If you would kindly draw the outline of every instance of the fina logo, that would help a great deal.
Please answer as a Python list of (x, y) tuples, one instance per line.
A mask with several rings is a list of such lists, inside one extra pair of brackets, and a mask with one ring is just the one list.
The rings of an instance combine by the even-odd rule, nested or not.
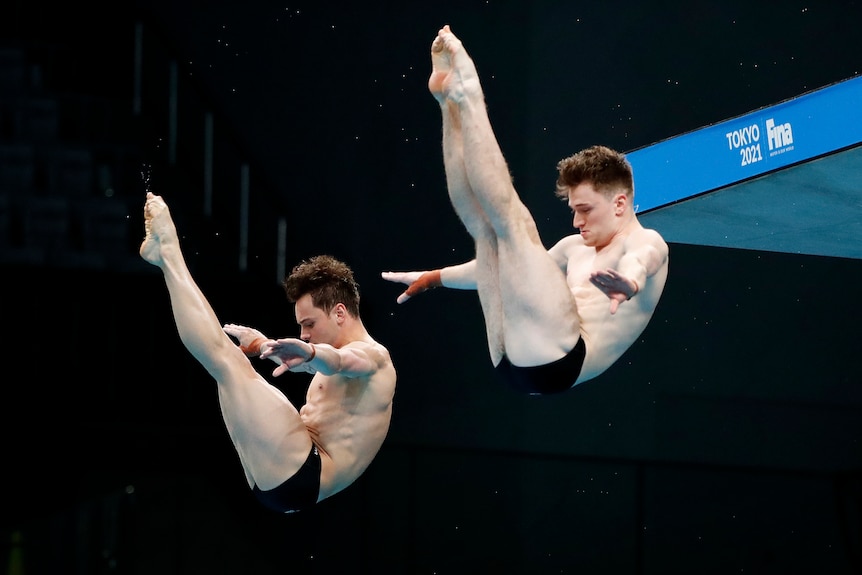
[(776, 125), (774, 119), (771, 118), (766, 121), (766, 128), (768, 147), (770, 151), (776, 151), (779, 149), (789, 147), (791, 150), (793, 146), (793, 140), (792, 127), (790, 122)]

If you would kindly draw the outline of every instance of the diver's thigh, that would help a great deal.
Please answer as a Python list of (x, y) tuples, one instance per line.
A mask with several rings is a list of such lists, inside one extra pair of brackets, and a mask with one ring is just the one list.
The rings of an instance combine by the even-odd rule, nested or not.
[(579, 324), (576, 302), (563, 273), (541, 244), (530, 242), (517, 247), (499, 248), (500, 291), (503, 313), (503, 328), (506, 353), (515, 365), (538, 365), (559, 359), (574, 347), (579, 337)]

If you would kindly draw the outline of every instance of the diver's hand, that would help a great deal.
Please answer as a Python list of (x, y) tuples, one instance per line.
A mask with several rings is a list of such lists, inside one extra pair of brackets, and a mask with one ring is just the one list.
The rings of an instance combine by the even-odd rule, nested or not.
[(615, 314), (620, 304), (629, 300), (637, 294), (639, 290), (639, 286), (635, 281), (625, 277), (613, 269), (607, 269), (605, 270), (598, 270), (591, 273), (590, 282), (601, 290), (610, 300), (610, 310), (611, 314)]
[(251, 327), (234, 324), (225, 324), (222, 329), (229, 335), (237, 339), (240, 349), (249, 357), (255, 357), (260, 355), (262, 350), (262, 344), (269, 339), (261, 332)]
[(414, 296), (427, 290), (442, 286), (440, 275), (440, 270), (404, 272), (382, 272), (381, 277), (388, 281), (407, 284), (409, 286), (396, 300), (398, 304), (402, 304)]

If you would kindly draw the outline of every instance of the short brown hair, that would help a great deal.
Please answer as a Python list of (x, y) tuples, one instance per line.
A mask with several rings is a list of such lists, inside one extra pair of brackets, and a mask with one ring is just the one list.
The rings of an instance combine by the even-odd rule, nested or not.
[(562, 199), (567, 199), (569, 190), (584, 182), (591, 182), (596, 190), (604, 195), (609, 196), (623, 188), (628, 196), (634, 196), (634, 187), (632, 167), (623, 154), (605, 146), (594, 145), (559, 161), (557, 165), (558, 177), (556, 184), (556, 195)]
[(348, 265), (329, 255), (318, 255), (303, 261), (295, 266), (288, 277), (284, 279), (283, 286), (288, 299), (292, 304), (306, 294), (310, 294), (314, 305), (328, 313), (339, 303), (343, 303), (349, 313), (355, 317), (359, 317), (359, 308), (360, 296), (359, 287), (354, 278), (353, 272)]

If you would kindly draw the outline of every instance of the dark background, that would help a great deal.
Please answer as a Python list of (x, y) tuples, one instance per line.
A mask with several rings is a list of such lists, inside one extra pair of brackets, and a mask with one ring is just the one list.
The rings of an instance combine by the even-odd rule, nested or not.
[[(402, 288), (379, 279), (380, 270), (427, 269), (471, 258), (471, 243), (447, 201), (441, 155), (439, 109), (427, 91), (429, 45), (439, 27), (448, 22), (477, 62), (492, 121), (521, 196), (534, 213), (547, 246), (571, 231), (569, 213), (553, 195), (556, 160), (595, 142), (628, 151), (858, 75), (862, 66), (859, 2), (487, 2), (228, 2), (50, 3), (12, 0), (0, 21), (0, 253), (2, 257), (4, 486), (0, 506), (7, 573), (357, 573), (858, 573), (862, 571), (862, 389), (858, 372), (861, 265), (858, 260), (672, 244), (668, 285), (651, 324), (632, 348), (607, 373), (558, 397), (522, 397), (493, 379), (478, 301), (474, 293), (437, 290), (400, 307), (394, 303)], [(193, 273), (222, 321), (254, 325), (273, 337), (296, 334), (293, 313), (280, 288), (278, 271), (316, 253), (330, 253), (352, 264), (363, 289), (363, 317), (371, 333), (391, 350), (400, 377), (390, 435), (372, 466), (353, 486), (306, 513), (282, 516), (261, 508), (250, 495), (221, 419), (213, 383), (177, 338), (161, 276), (137, 257), (146, 188), (163, 195), (172, 208)], [(248, 247), (243, 252), (239, 196), (245, 166), (250, 184)], [(205, 135), (208, 113), (213, 127), (212, 205), (206, 204)], [(272, 381), (299, 402), (307, 380), (292, 373)], [(287, 253), (278, 255), (278, 221), (286, 223)], [(791, 209), (778, 198), (763, 210)]]

